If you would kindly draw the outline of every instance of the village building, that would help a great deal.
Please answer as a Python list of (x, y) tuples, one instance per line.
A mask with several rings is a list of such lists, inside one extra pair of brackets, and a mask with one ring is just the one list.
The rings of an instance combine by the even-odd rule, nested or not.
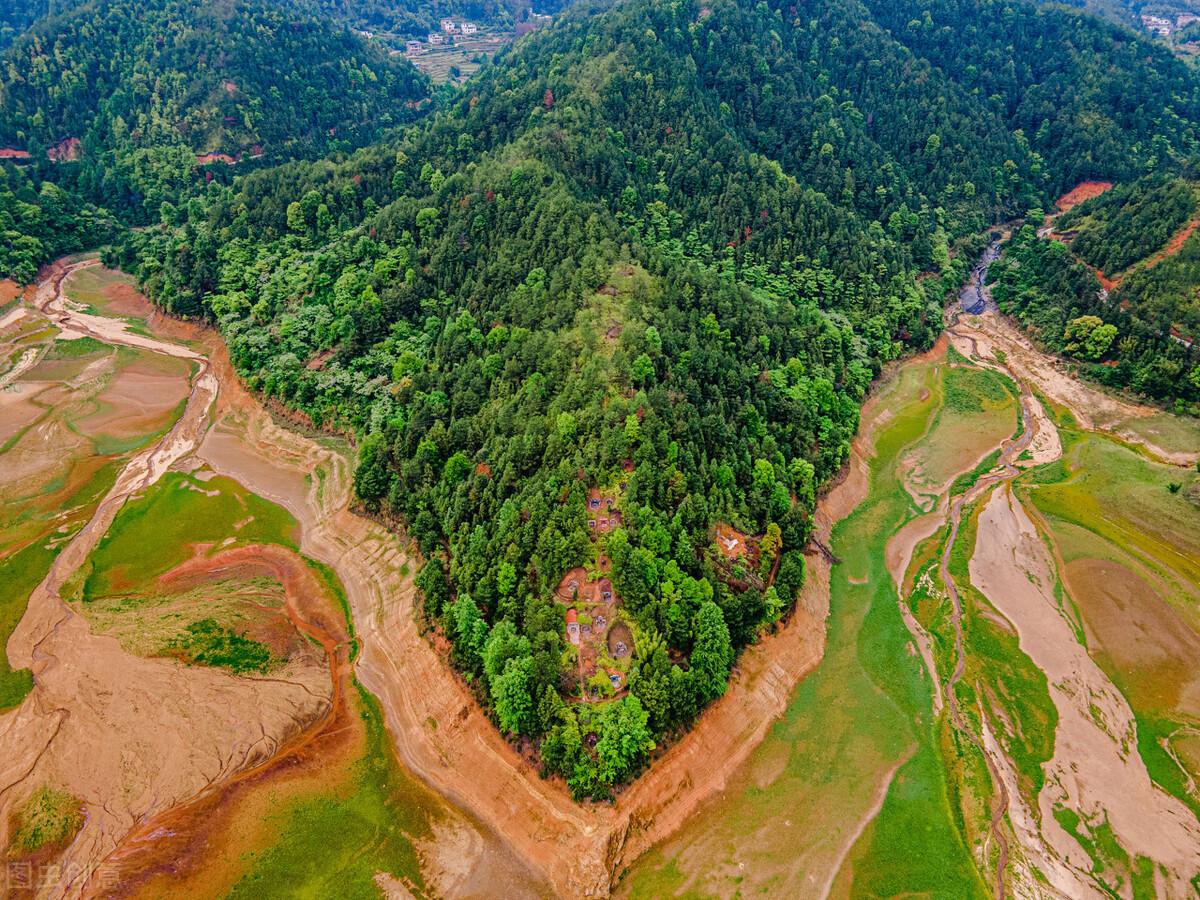
[(440, 26), (442, 31), (448, 34), (452, 34), (457, 32), (458, 28), (457, 24), (451, 19), (441, 19)]
[(418, 40), (410, 40), (406, 42), (406, 52), (410, 55), (417, 55), (423, 53), (425, 49), (423, 43)]
[(1168, 37), (1172, 33), (1173, 25), (1170, 20), (1160, 16), (1143, 14), (1141, 17), (1141, 21), (1146, 30), (1164, 37)]
[(464, 22), (461, 26), (462, 35), (473, 35), (477, 33), (478, 29), (477, 24), (469, 22)]
[(580, 642), (580, 629), (577, 611), (573, 608), (569, 608), (566, 614), (566, 625), (567, 637), (571, 644), (578, 646)]

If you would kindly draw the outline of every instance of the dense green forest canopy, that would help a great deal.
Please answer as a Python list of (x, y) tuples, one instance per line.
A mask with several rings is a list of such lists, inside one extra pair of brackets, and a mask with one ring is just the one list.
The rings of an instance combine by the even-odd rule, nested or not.
[(1086, 179), (1128, 180), (1167, 162), (1173, 154), (1193, 155), (1197, 148), (1196, 122), (1200, 119), (1200, 95), (1195, 75), (1164, 48), (1090, 15), (1054, 5), (1041, 7), (1004, 0), (932, 0), (928, 2), (865, 0), (873, 17), (891, 36), (995, 110), (1011, 130), (1022, 133), (1051, 173), (1049, 188), (1055, 195)]
[[(357, 493), (365, 505), (402, 521), (427, 560), (418, 577), (426, 615), (451, 638), (454, 658), (505, 731), (537, 743), (547, 770), (564, 776), (577, 796), (602, 797), (638, 772), (652, 750), (723, 692), (737, 652), (788, 613), (802, 584), (816, 490), (843, 466), (867, 387), (888, 361), (929, 344), (940, 330), (943, 298), (960, 283), (990, 226), (1047, 204), (1061, 187), (1088, 176), (1133, 178), (1170, 167), (1195, 150), (1196, 84), (1179, 62), (1126, 32), (1068, 9), (982, 0), (625, 2), (574, 6), (552, 27), (523, 40), (419, 121), (351, 154), (343, 152), (414, 116), (428, 86), (410, 70), (373, 52), (344, 26), (332, 30), (280, 4), (120, 0), (43, 22), (9, 49), (0, 90), (0, 133), (36, 152), (0, 184), (0, 228), (9, 239), (0, 267), (25, 279), (49, 255), (112, 238), (108, 260), (137, 273), (146, 292), (173, 313), (212, 318), (227, 341), (235, 367), (254, 389), (358, 440)], [(1003, 300), (1065, 349), (1105, 361), (1112, 324), (1095, 313), (1094, 276), (1078, 263)], [(626, 646), (567, 641), (565, 611), (577, 604), (580, 628), (601, 627), (563, 581), (578, 566), (610, 583)], [(1129, 379), (1151, 394), (1179, 353), (1152, 322), (1116, 325), (1154, 374)], [(195, 153), (245, 153), (255, 145), (298, 159), (281, 165), (223, 166), (206, 186)], [(1022, 231), (998, 272), (1053, 275), (1053, 259), (1018, 264), (1018, 253), (1059, 253)], [(82, 137), (79, 161), (51, 165), (42, 156), (65, 134)], [(734, 559), (713, 539), (716, 528), (748, 536), (753, 552)]]
[(161, 203), (185, 201), (198, 184), (198, 155), (216, 154), (211, 165), (218, 169), (237, 161), (314, 157), (363, 145), (387, 128), (415, 119), (415, 104), (429, 94), (426, 80), (403, 60), (391, 59), (342, 27), (330, 27), (299, 12), (286, 12), (259, 0), (201, 3), (178, 0), (108, 0), (80, 5), (36, 25), (5, 52), (0, 73), (0, 146), (28, 151), (34, 164), (46, 169), (48, 150), (59, 159), (53, 179), (134, 222), (157, 216)]
[(53, 181), (40, 179), (37, 169), (10, 165), (0, 167), (0, 247), (0, 273), (21, 283), (31, 283), (43, 262), (114, 240), (120, 233), (120, 225), (110, 213), (80, 198), (77, 192), (62, 189)]
[[(1050, 349), (1079, 359), (1091, 377), (1114, 388), (1130, 388), (1161, 402), (1173, 403), (1178, 413), (1200, 413), (1200, 351), (1193, 341), (1200, 333), (1200, 235), (1187, 232), (1196, 210), (1196, 177), (1160, 174), (1117, 186), (1061, 215), (1054, 226), (1064, 239), (1039, 238), (1031, 224), (1021, 228), (1006, 246), (1002, 259), (990, 267), (994, 295), (1002, 310), (1017, 317)], [(1112, 275), (1125, 274), (1112, 290), (1104, 290), (1092, 267)], [(1167, 245), (1182, 238), (1180, 246)]]
[(64, 11), (74, 4), (74, 0), (59, 0), (55, 3), (50, 0), (7, 0), (0, 8), (0, 51), (5, 48), (40, 19)]
[[(943, 296), (960, 281), (985, 227), (1047, 203), (1052, 191), (1085, 173), (1143, 172), (1191, 150), (1195, 89), (1174, 60), (1089, 17), (1022, 4), (814, 2), (806, 5), (629, 1), (616, 7), (577, 7), (553, 28), (524, 40), (419, 127), (349, 157), (256, 171), (165, 212), (157, 228), (131, 234), (111, 258), (136, 271), (147, 291), (171, 311), (214, 318), (249, 384), (327, 426), (354, 432), (361, 445), (356, 487), (363, 502), (403, 521), (429, 561), (418, 576), (427, 615), (451, 637), (453, 654), (505, 731), (537, 741), (547, 770), (564, 775), (578, 796), (602, 796), (637, 772), (651, 749), (721, 693), (737, 651), (789, 611), (801, 582), (816, 488), (843, 465), (865, 390), (886, 361), (929, 344), (940, 329)], [(608, 575), (635, 644), (631, 661), (600, 657), (595, 679), (581, 685), (579, 651), (567, 642), (560, 582), (576, 566)], [(762, 539), (757, 560), (730, 562), (713, 541), (718, 522)], [(618, 526), (602, 533), (589, 523), (597, 496), (613, 500)], [(1168, 89), (1128, 97), (1113, 87), (1140, 78)], [(1070, 137), (1077, 158), (1056, 144), (1069, 121), (1099, 123)], [(1028, 104), (1075, 81), (1067, 102)], [(1107, 48), (1106, 67), (1089, 59), (1088, 48)]]

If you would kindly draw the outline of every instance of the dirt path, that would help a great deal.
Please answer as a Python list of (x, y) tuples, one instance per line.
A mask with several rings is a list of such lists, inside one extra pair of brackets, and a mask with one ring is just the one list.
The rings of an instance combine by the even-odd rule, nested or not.
[(858, 822), (854, 830), (847, 834), (829, 871), (828, 877), (819, 895), (824, 900), (828, 900), (837, 880), (850, 853), (870, 825), (878, 816), (882, 809), (897, 773), (912, 757), (917, 749), (914, 745), (884, 773), (871, 805)]
[(1171, 238), (1165, 246), (1142, 262), (1137, 268), (1146, 269), (1152, 268), (1168, 258), (1178, 253), (1186, 242), (1200, 225), (1200, 217), (1193, 217), (1180, 228)]

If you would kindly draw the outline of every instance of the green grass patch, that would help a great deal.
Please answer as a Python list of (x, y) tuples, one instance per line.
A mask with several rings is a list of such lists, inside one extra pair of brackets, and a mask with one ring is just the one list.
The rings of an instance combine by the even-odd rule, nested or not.
[(1188, 788), (1187, 775), (1163, 746), (1175, 732), (1189, 724), (1196, 728), (1197, 723), (1185, 723), (1134, 709), (1137, 734), (1137, 750), (1145, 763), (1152, 781), (1191, 809), (1196, 816), (1200, 819), (1200, 802)]
[(986, 691), (986, 702), (998, 704), (1015, 727), (1011, 735), (1000, 729), (1000, 737), (1016, 767), (1021, 789), (1032, 809), (1037, 809), (1037, 797), (1044, 783), (1043, 764), (1052, 758), (1058, 719), (1057, 710), (1049, 694), (1046, 676), (1020, 648), (1017, 635), (981, 613), (992, 608), (985, 598), (970, 582), (969, 564), (977, 542), (979, 503), (964, 512), (957, 539), (950, 557), (949, 568), (963, 604), (963, 645), (967, 664), (960, 682), (959, 706), (969, 718), (976, 718), (977, 700), (976, 685)]
[(310, 569), (325, 586), (333, 597), (335, 597), (343, 614), (346, 625), (347, 635), (350, 640), (350, 660), (354, 662), (359, 651), (359, 643), (356, 636), (354, 620), (347, 596), (343, 586), (332, 568), (318, 561), (304, 557), (306, 563)]
[(972, 366), (951, 366), (943, 374), (945, 409), (955, 412), (965, 413), (978, 412), (1004, 405), (1014, 398), (1010, 380), (996, 371)]
[(190, 474), (169, 472), (142, 496), (127, 502), (97, 547), (83, 572), (81, 600), (130, 592), (190, 558), (194, 544), (219, 544), (231, 537), (234, 544), (269, 543), (297, 549), (299, 525), (284, 508), (256, 496), (231, 479), (220, 475), (203, 482)]
[(90, 337), (86, 336), (80, 338), (54, 341), (47, 353), (47, 359), (74, 359), (94, 355), (112, 353), (113, 349), (110, 345)]
[[(57, 554), (57, 550), (45, 548), (43, 541), (38, 541), (0, 561), (0, 583), (5, 587), (0, 593), (0, 651), (6, 646), (9, 638), (24, 614), (29, 596), (44, 578)], [(32, 688), (32, 676), (28, 669), (13, 670), (6, 652), (0, 652), (0, 711), (18, 706)]]
[[(1179, 478), (1179, 469), (1150, 461), (1136, 450), (1103, 436), (1064, 429), (1061, 433), (1064, 446), (1064, 458), (1023, 475), (1018, 483), (1022, 499), (1030, 499), (1043, 514), (1074, 524), (1136, 557), (1141, 563), (1159, 575), (1186, 587), (1200, 584), (1200, 512), (1183, 493), (1171, 494), (1166, 485)], [(1066, 560), (1071, 561), (1070, 545), (1060, 545)]]
[[(171, 428), (182, 416), (188, 403), (185, 396), (173, 409), (164, 423), (152, 432), (140, 435), (122, 436), (121, 437), (101, 434), (90, 438), (96, 454), (103, 456), (115, 456), (131, 454), (148, 446)], [(78, 431), (74, 426), (70, 426), (73, 431)]]
[(179, 657), (190, 664), (224, 668), (237, 674), (256, 673), (261, 674), (270, 670), (276, 663), (268, 647), (259, 642), (246, 638), (211, 618), (207, 618), (188, 625), (183, 634), (169, 642), (164, 650), (165, 654)]
[(11, 848), (18, 855), (27, 855), (47, 846), (66, 846), (82, 826), (83, 820), (80, 802), (66, 792), (43, 785), (24, 805), (17, 814), (17, 826), (10, 843)]
[(1121, 895), (1126, 884), (1133, 880), (1134, 870), (1129, 854), (1122, 848), (1106, 818), (1085, 822), (1075, 811), (1057, 805), (1053, 811), (1054, 817), (1066, 832), (1074, 838), (1093, 861), (1093, 873), (1097, 880), (1107, 887), (1113, 896)]
[(379, 705), (370, 694), (358, 686), (359, 712), (367, 732), (364, 756), (354, 764), (349, 784), (341, 790), (285, 804), (272, 815), (270, 823), (278, 838), (266, 851), (246, 854), (247, 871), (229, 892), (229, 898), (300, 897), (378, 898), (380, 892), (374, 880), (375, 873), (383, 870), (404, 881), (419, 897), (425, 894), (416, 842), (431, 836), (430, 821), (435, 813), (430, 804), (437, 803), (422, 786), (406, 775), (397, 763)]
[[(28, 507), (22, 509), (7, 523), (10, 528), (28, 526), (33, 519), (40, 519), (35, 526), (34, 538), (22, 548), (0, 559), (0, 651), (0, 712), (17, 706), (32, 689), (32, 676), (28, 669), (13, 670), (4, 649), (11, 635), (25, 612), (29, 597), (45, 577), (63, 544), (59, 539), (72, 531), (89, 518), (99, 501), (115, 481), (117, 466), (110, 464), (103, 467), (78, 491), (62, 500), (60, 505), (47, 512)], [(59, 509), (73, 509), (73, 514), (66, 522), (58, 517)], [(0, 537), (11, 539), (12, 531), (0, 530)], [(68, 530), (64, 533), (56, 530), (63, 525)]]

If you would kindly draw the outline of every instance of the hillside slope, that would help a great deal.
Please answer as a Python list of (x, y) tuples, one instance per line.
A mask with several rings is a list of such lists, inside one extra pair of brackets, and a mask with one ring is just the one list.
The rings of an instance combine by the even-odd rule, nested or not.
[[(1045, 201), (1058, 184), (1113, 164), (1128, 171), (1189, 148), (1197, 100), (1176, 62), (1088, 17), (1021, 4), (957, 3), (938, 10), (961, 34), (956, 48), (923, 26), (917, 5), (825, 0), (799, 9), (750, 1), (664, 4), (632, 0), (613, 9), (580, 7), (485, 71), (452, 105), (402, 139), (336, 162), (298, 164), (250, 175), (128, 242), (118, 257), (169, 310), (213, 316), (249, 384), (362, 441), (357, 487), (363, 502), (402, 518), (430, 561), (419, 577), (427, 615), (451, 637), (453, 654), (505, 731), (538, 739), (547, 770), (563, 774), (577, 795), (603, 796), (643, 766), (649, 750), (722, 692), (735, 652), (787, 611), (802, 580), (815, 490), (843, 464), (867, 386), (888, 359), (929, 344), (941, 327), (941, 300), (972, 258), (969, 234)], [(1057, 149), (1053, 122), (1031, 137), (1026, 99), (1075, 78), (1069, 115), (1106, 124), (1071, 138), (1076, 158)], [(1097, 68), (1082, 51), (1058, 54), (1047, 69), (1045, 40), (1066, 32), (1082, 47), (1107, 47), (1114, 70)], [(1111, 86), (1144, 77), (1173, 91), (1144, 98), (1136, 116)], [(569, 642), (563, 616), (569, 605), (584, 638)], [(615, 620), (627, 629), (619, 643), (601, 641)], [(1020, 37), (1007, 49), (995, 35), (1002, 23)], [(995, 65), (984, 75), (964, 61), (971, 56)], [(916, 18), (915, 33), (895, 27)]]
[(1196, 122), (1200, 119), (1200, 94), (1194, 74), (1163, 47), (1092, 16), (1055, 5), (1039, 6), (995, 0), (935, 0), (931, 3), (884, 0), (864, 0), (873, 17), (889, 34), (995, 110), (1014, 133), (1019, 131), (1043, 160), (1051, 177), (1047, 186), (1055, 197), (1078, 182), (1092, 178), (1125, 179), (1138, 176), (1176, 153), (1194, 154), (1197, 146)]
[(1197, 234), (1197, 187), (1194, 173), (1185, 168), (1180, 175), (1155, 174), (1116, 186), (1059, 216), (1051, 229), (1022, 228), (1006, 246), (1001, 260), (992, 268), (993, 292), (1002, 310), (1015, 316), (1048, 348), (1079, 360), (1091, 377), (1114, 388), (1130, 388), (1160, 402), (1173, 404), (1178, 413), (1200, 412), (1200, 351), (1194, 342), (1200, 331), (1200, 238)]
[(35, 162), (44, 160), (48, 151), (59, 163), (78, 159), (78, 166), (54, 172), (54, 179), (104, 203), (111, 211), (139, 217), (189, 193), (198, 162), (228, 163), (253, 156), (276, 160), (317, 156), (362, 145), (386, 128), (413, 119), (413, 105), (427, 94), (427, 82), (403, 60), (393, 61), (342, 28), (330, 27), (300, 12), (285, 12), (259, 0), (224, 0), (199, 4), (170, 0), (117, 0), (83, 5), (39, 22), (5, 52), (0, 77), (0, 146), (26, 150)]

